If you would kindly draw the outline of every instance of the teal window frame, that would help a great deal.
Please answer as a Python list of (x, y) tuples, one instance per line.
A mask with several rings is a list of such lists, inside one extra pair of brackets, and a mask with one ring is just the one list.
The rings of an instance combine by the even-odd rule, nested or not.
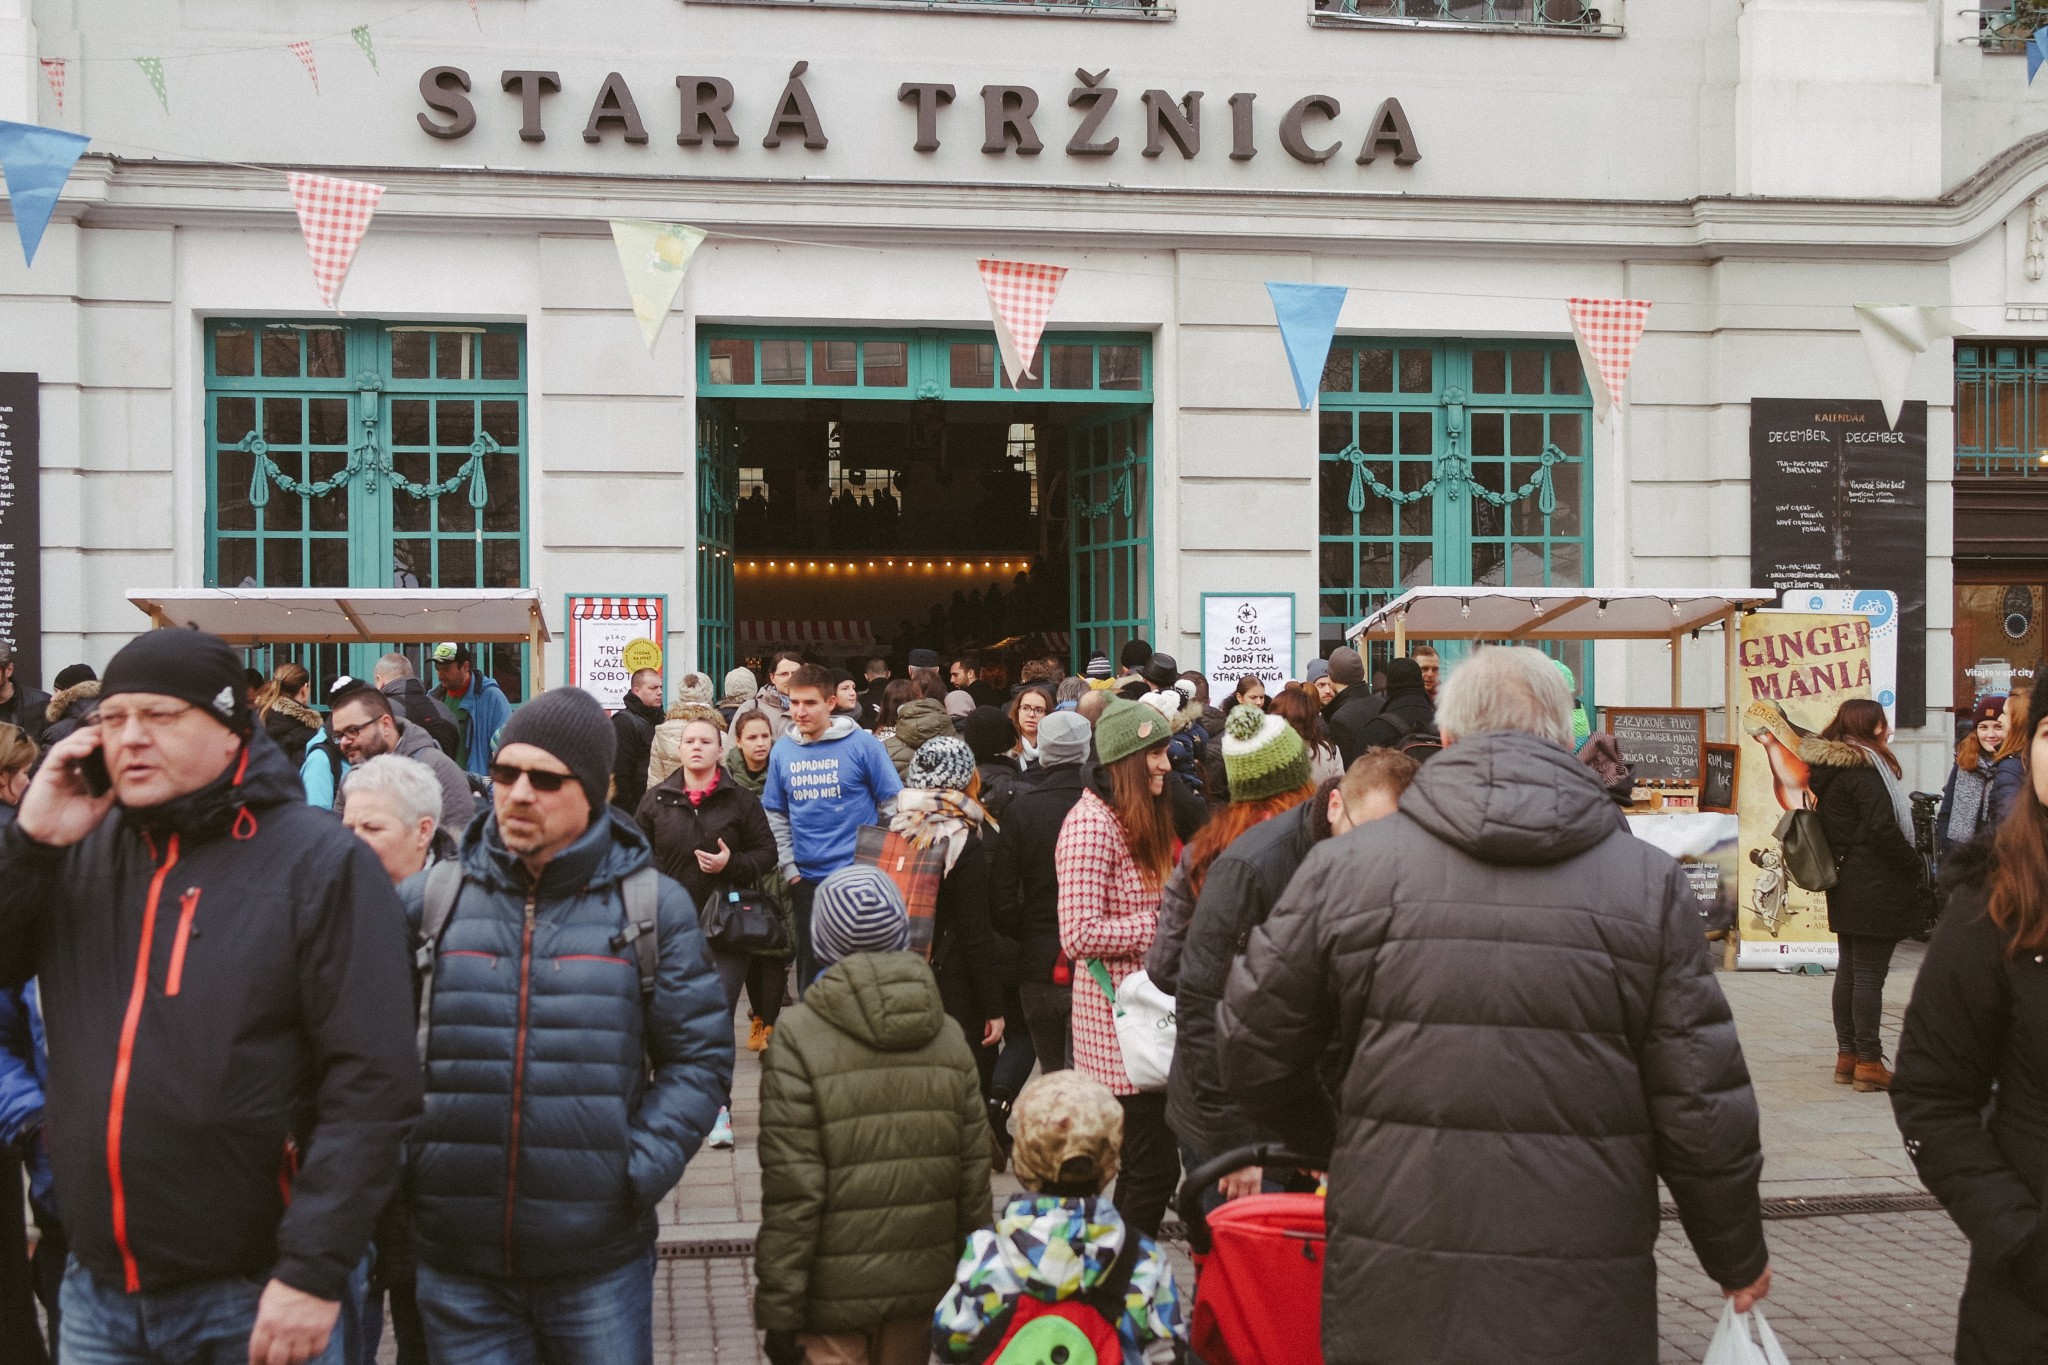
[[(1333, 345), (1321, 383), (1318, 438), (1319, 644), (1325, 653), (1359, 620), (1410, 586), (1474, 584), (1496, 569), (1507, 586), (1551, 586), (1566, 583), (1558, 567), (1575, 555), (1577, 587), (1589, 580), (1593, 561), (1592, 401), (1572, 342), (1522, 339), (1342, 337)], [(1588, 696), (1591, 650), (1569, 650)], [(1557, 510), (1544, 513), (1538, 467), (1551, 479)], [(1435, 478), (1438, 487), (1413, 501), (1397, 502), (1382, 496), (1387, 488), (1412, 498)], [(1363, 511), (1351, 512), (1350, 501), (1363, 482)], [(1542, 373), (1532, 375), (1523, 358), (1540, 357)], [(1475, 488), (1511, 500), (1498, 507)]]
[(2048, 449), (2048, 344), (2020, 340), (1974, 339), (1954, 345), (1954, 457), (1956, 474), (1968, 477), (2033, 477), (2042, 467), (2042, 452)]
[[(1011, 388), (1002, 372), (993, 330), (802, 327), (741, 328), (707, 325), (699, 328), (698, 385), (702, 394), (724, 398), (837, 398), (887, 401), (924, 399), (952, 402), (1043, 402), (1051, 404), (1150, 404), (1153, 400), (1152, 340), (1144, 334), (1086, 331), (1045, 333), (1034, 367), (1038, 383), (1028, 374), (1025, 388)], [(839, 383), (821, 379), (817, 344), (803, 346), (804, 378), (801, 382), (765, 383), (764, 342), (854, 343), (857, 361), (855, 383)], [(1084, 345), (1094, 347), (1089, 388), (1051, 388), (1054, 348)], [(870, 385), (857, 382), (868, 370), (868, 345), (906, 344), (906, 378), (903, 384)], [(724, 342), (752, 342), (753, 382), (739, 383), (714, 379), (712, 349)], [(951, 348), (956, 345), (987, 347), (995, 364), (988, 386), (954, 384)], [(1103, 388), (1104, 347), (1137, 348), (1141, 364), (1137, 388)]]
[[(210, 586), (238, 586), (245, 571), (264, 587), (393, 587), (399, 552), (422, 586), (523, 586), (529, 582), (527, 457), (530, 444), (525, 327), (518, 324), (443, 324), (382, 319), (222, 318), (204, 323), (205, 581)], [(380, 647), (327, 645), (251, 650), (254, 667), (296, 657), (313, 671), (317, 687), (337, 672), (366, 673)], [(516, 671), (523, 690), (534, 685), (526, 645), (482, 645), (477, 662), (488, 672)], [(299, 494), (268, 480), (265, 505), (252, 506), (251, 487), (257, 459), (266, 457), (292, 483), (323, 490)], [(471, 505), (468, 473), (480, 465), (490, 499), (482, 508)], [(299, 568), (272, 570), (272, 549), (295, 545)], [(400, 488), (398, 480), (442, 490), (422, 499)], [(502, 370), (509, 355), (514, 376), (482, 379), (488, 364)], [(469, 546), (467, 574), (448, 551), (455, 545)], [(425, 677), (424, 646), (410, 646)], [(241, 335), (251, 337), (245, 369)]]

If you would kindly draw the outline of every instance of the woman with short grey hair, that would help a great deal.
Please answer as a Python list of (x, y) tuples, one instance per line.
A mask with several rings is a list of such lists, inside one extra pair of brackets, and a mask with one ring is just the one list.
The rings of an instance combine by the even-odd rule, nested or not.
[(432, 859), (442, 804), (440, 781), (424, 763), (394, 754), (376, 756), (349, 774), (344, 824), (375, 851), (394, 885), (422, 870)]

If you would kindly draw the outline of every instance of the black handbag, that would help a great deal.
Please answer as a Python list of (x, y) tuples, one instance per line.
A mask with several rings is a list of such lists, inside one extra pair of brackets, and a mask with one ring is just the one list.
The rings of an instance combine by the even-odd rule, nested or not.
[(1785, 812), (1774, 832), (1780, 843), (1785, 870), (1795, 884), (1809, 891), (1822, 892), (1832, 889), (1838, 882), (1838, 863), (1831, 849), (1817, 810), (1797, 809)]
[(700, 917), (702, 929), (711, 948), (728, 953), (763, 954), (786, 953), (790, 947), (782, 918), (768, 896), (758, 891), (734, 889), (712, 898)]

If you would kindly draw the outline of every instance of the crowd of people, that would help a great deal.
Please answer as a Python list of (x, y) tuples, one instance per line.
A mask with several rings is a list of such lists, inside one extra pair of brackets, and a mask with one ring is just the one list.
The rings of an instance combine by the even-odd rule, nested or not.
[[(1071, 675), (1057, 657), (1027, 661), (1013, 687), (983, 660), (922, 649), (842, 671), (787, 653), (720, 679), (641, 670), (616, 713), (571, 687), (512, 706), (457, 643), (435, 646), (432, 691), (400, 654), (325, 691), (290, 663), (253, 688), (234, 649), (199, 631), (156, 630), (40, 695), (0, 669), (0, 892), (0, 1140), (26, 1172), (0, 1179), (0, 1354), (9, 1360), (368, 1365), (389, 1325), (401, 1363), (652, 1361), (657, 1208), (702, 1146), (732, 1147), (732, 1079), (742, 1045), (760, 1071), (755, 1319), (773, 1363), (996, 1361), (1038, 1318), (1058, 1316), (1132, 1365), (1186, 1359), (1190, 1318), (1161, 1238), (1186, 1173), (1237, 1165), (1192, 1194), (1207, 1209), (1265, 1191), (1326, 1191), (1323, 1355), (1334, 1362), (1657, 1359), (1655, 1245), (1661, 1180), (1704, 1270), (1744, 1312), (1769, 1293), (1757, 1105), (1688, 881), (1674, 861), (1627, 832), (1628, 774), (1588, 731), (1570, 671), (1531, 648), (1482, 647), (1450, 668), (1427, 647), (1376, 667), (1344, 647), (1284, 684), (1247, 676), (1227, 698), (1142, 640)], [(1798, 746), (1840, 875), (1828, 903), (1844, 952), (1835, 998), (1839, 1081), (1890, 1094), (1915, 1162), (1973, 1242), (1958, 1359), (2027, 1359), (2048, 1341), (2048, 1143), (2048, 729), (2013, 697), (1980, 706), (1939, 819), (1951, 886), (1892, 1075), (1877, 1034), (1884, 970), (1924, 888), (1881, 707), (1855, 701)], [(1127, 1026), (1150, 1011), (1175, 1021), (1169, 1050)], [(1301, 1153), (1299, 1170), (1239, 1158), (1258, 1149)], [(991, 1175), (1008, 1169), (1023, 1191), (994, 1207)]]

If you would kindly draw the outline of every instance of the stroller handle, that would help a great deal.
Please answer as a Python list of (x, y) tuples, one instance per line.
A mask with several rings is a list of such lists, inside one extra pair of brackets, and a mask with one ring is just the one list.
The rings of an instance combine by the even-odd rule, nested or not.
[(1327, 1168), (1327, 1160), (1303, 1155), (1277, 1143), (1264, 1143), (1235, 1149), (1205, 1163), (1188, 1173), (1177, 1196), (1176, 1205), (1193, 1251), (1204, 1256), (1209, 1253), (1212, 1243), (1203, 1198), (1207, 1191), (1225, 1177), (1250, 1167), (1276, 1167), (1306, 1170), (1321, 1170)]

